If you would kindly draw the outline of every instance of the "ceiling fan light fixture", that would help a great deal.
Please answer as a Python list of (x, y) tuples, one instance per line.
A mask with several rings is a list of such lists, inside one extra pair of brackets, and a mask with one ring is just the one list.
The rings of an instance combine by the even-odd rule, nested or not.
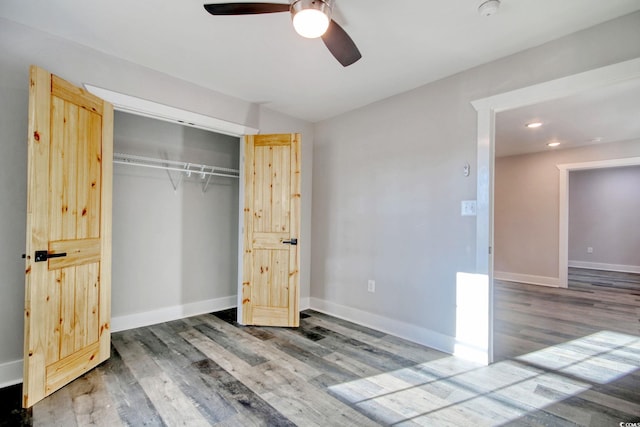
[(308, 38), (316, 38), (322, 36), (328, 29), (331, 19), (331, 13), (333, 4), (333, 0), (295, 0), (291, 6), (292, 19), (294, 28), (299, 35)]

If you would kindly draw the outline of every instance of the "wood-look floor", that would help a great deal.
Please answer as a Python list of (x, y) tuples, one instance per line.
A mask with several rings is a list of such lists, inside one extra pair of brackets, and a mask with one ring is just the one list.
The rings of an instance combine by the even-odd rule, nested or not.
[(370, 425), (483, 426), (502, 425), (525, 426), (619, 426), (621, 422), (640, 422), (640, 283), (637, 276), (623, 276), (613, 282), (584, 270), (572, 272), (572, 286), (568, 290), (504, 283), (496, 283), (496, 355), (500, 360), (491, 366), (481, 366), (366, 328), (313, 311), (305, 311), (299, 329), (289, 329), (237, 326), (233, 310), (113, 334), (112, 359), (40, 402), (33, 409), (33, 426), (131, 425), (170, 426), (259, 426), (366, 426)]
[(494, 294), (494, 357), (496, 361), (510, 358), (605, 330), (640, 337), (640, 274), (610, 272), (573, 268), (569, 268), (569, 289), (556, 288), (507, 282), (495, 281)]

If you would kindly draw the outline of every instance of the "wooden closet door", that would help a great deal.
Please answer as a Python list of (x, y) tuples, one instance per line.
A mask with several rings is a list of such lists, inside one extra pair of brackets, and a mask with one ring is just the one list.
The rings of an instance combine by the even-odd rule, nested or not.
[(111, 249), (111, 220), (113, 107), (108, 103), (40, 68), (32, 66), (30, 72), (28, 155), (28, 195), (27, 210), (25, 324), (23, 406), (29, 407), (107, 359), (110, 353)]
[(300, 166), (301, 158), (299, 134), (246, 136), (245, 141), (245, 187), (242, 307), (242, 323), (249, 325), (282, 326), (295, 327), (299, 325), (299, 246), (301, 182)]

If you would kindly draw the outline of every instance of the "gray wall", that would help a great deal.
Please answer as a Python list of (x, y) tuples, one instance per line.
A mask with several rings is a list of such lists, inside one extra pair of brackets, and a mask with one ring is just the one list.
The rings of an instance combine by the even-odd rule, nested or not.
[[(623, 158), (640, 156), (640, 141), (625, 141), (621, 142), (594, 145), (581, 148), (548, 151), (539, 153), (499, 158), (495, 162), (494, 241), (495, 250), (494, 265), (496, 277), (501, 278), (500, 273), (537, 276), (549, 278), (559, 278), (559, 171), (556, 165)], [(570, 172), (570, 178), (576, 172)]]
[[(640, 56), (640, 44), (628, 42), (640, 39), (640, 14), (636, 13), (506, 58), (481, 66), (317, 124), (314, 149), (312, 286), (312, 305), (339, 312), (342, 316), (384, 327), (430, 344), (443, 344), (452, 351), (456, 334), (456, 272), (475, 272), (475, 218), (460, 216), (460, 201), (475, 198), (476, 190), (475, 172), (469, 179), (462, 174), (464, 163), (476, 164), (476, 115), (470, 101)], [(367, 279), (376, 279), (376, 293), (367, 293)]]
[[(238, 179), (214, 177), (203, 194), (200, 176), (185, 177), (175, 191), (166, 171), (123, 165), (114, 165), (113, 212), (113, 242), (112, 317), (116, 317), (155, 310), (161, 308), (232, 296), (237, 294), (238, 202)], [(114, 127), (114, 152), (158, 158), (164, 158), (237, 169), (239, 165), (239, 138), (227, 136), (157, 120), (116, 112)], [(180, 173), (172, 173), (173, 178), (177, 183)]]
[[(309, 297), (310, 269), (310, 231), (313, 136), (313, 124), (272, 112), (264, 107), (218, 93), (85, 47), (0, 18), (0, 143), (2, 147), (0, 158), (0, 384), (20, 380), (23, 345), (24, 262), (19, 255), (24, 251), (26, 204), (26, 143), (29, 65), (36, 64), (77, 85), (88, 83), (123, 93), (260, 129), (261, 133), (284, 132), (302, 132), (302, 228), (301, 241), (308, 243), (301, 247), (301, 298)], [(139, 269), (131, 270), (131, 278), (122, 264), (132, 261), (115, 258), (121, 254), (114, 254), (114, 275), (119, 280), (114, 285), (113, 315), (136, 314), (137, 310), (158, 309), (216, 295), (206, 283), (201, 283), (202, 289), (195, 284), (204, 280), (209, 271), (189, 272), (174, 265), (173, 277), (193, 284), (183, 292), (174, 288), (165, 295), (153, 295), (148, 302), (140, 301), (137, 286)], [(179, 242), (180, 246), (173, 247), (172, 258), (188, 264), (192, 254), (191, 249), (184, 246), (182, 241), (191, 241), (196, 230), (185, 223), (188, 214), (196, 223), (214, 219), (218, 210), (181, 211), (183, 206), (200, 197), (195, 186), (185, 187), (176, 196), (167, 181), (147, 179), (148, 188), (139, 181), (129, 190), (165, 196), (181, 198), (163, 221), (177, 220), (184, 226), (169, 237), (171, 243)], [(123, 207), (133, 205), (124, 193), (117, 193), (114, 202)], [(116, 174), (114, 188), (119, 189), (129, 177)], [(124, 224), (113, 224), (123, 234), (129, 231)], [(221, 294), (232, 290), (228, 287), (221, 287)], [(156, 211), (155, 216), (165, 213)]]
[[(630, 266), (640, 271), (640, 166), (573, 171), (569, 175), (569, 265), (580, 262), (587, 266), (606, 267), (602, 264), (614, 266)], [(594, 248), (592, 253), (587, 252), (588, 247)]]

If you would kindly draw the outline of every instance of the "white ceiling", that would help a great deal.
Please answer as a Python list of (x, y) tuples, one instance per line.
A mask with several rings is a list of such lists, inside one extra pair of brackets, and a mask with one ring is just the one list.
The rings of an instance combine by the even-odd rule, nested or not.
[(247, 101), (266, 104), (271, 109), (314, 122), (319, 121), (476, 66), (640, 9), (640, 0), (503, 0), (499, 14), (484, 18), (476, 12), (481, 0), (337, 0), (338, 11), (334, 17), (353, 38), (363, 55), (363, 59), (345, 69), (329, 54), (321, 40), (303, 39), (293, 31), (288, 13), (250, 16), (212, 16), (205, 12), (202, 0), (120, 0), (98, 1), (76, 0), (0, 0), (0, 16), (50, 33), (185, 80)]
[[(496, 156), (499, 157), (550, 150), (572, 148), (579, 146), (630, 140), (640, 140), (640, 79), (635, 79), (577, 94), (573, 96), (506, 111), (496, 115)], [(526, 128), (526, 123), (541, 122), (543, 126), (533, 129)], [(546, 144), (553, 141), (560, 142), (560, 146), (551, 149)]]

